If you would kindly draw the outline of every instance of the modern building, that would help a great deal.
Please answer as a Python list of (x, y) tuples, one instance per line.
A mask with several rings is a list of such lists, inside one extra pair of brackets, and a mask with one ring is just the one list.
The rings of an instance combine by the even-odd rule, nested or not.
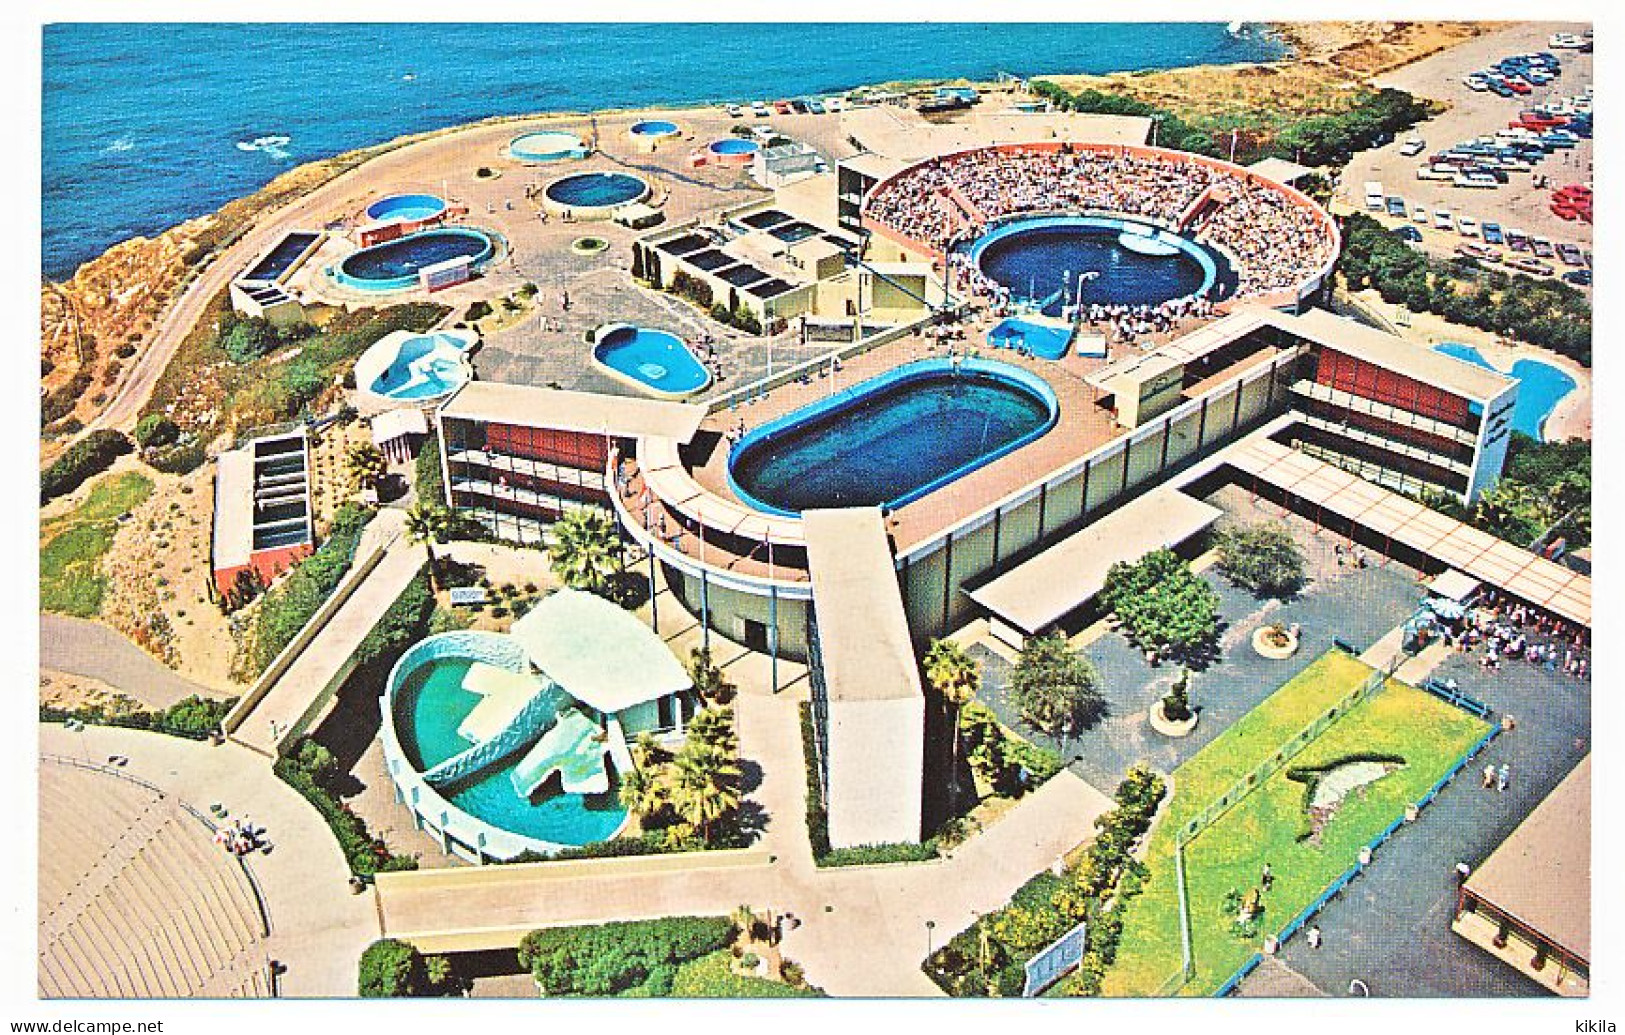
[(693, 437), (707, 409), (692, 404), (473, 381), (460, 388), (435, 414), (449, 506), (476, 518), (498, 536), (523, 543), (541, 543), (544, 527), (569, 509), (585, 506), (608, 507), (612, 491), (606, 477), (611, 454), (630, 451), (638, 439), (651, 436), (686, 445)]
[(827, 167), (823, 158), (815, 148), (803, 142), (795, 141), (771, 147), (764, 147), (755, 152), (751, 173), (753, 179), (766, 189), (776, 189), (825, 171)]
[(314, 546), (307, 434), (302, 424), (293, 430), (273, 431), (222, 454), (217, 458), (211, 554), (214, 588), (222, 597), (231, 593), (241, 577), (250, 574), (263, 586), (311, 552)]
[(922, 800), (924, 777), (924, 695), (882, 515), (878, 507), (804, 512), (814, 606), (811, 639), (811, 706), (817, 769), (831, 848), (918, 841), (922, 835)]
[(1589, 968), (1591, 944), (1591, 758), (1589, 754), (1462, 884), (1452, 930), (1560, 996), (1589, 996)]

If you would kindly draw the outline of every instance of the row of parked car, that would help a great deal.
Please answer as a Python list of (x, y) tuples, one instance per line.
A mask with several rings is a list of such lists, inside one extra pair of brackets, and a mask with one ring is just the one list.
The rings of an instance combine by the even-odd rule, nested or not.
[[(1388, 214), (1400, 218), (1409, 218), (1416, 224), (1447, 232), (1454, 232), (1464, 238), (1482, 240), (1483, 244), (1464, 242), (1455, 247), (1456, 254), (1486, 264), (1498, 264), (1508, 269), (1540, 276), (1552, 276), (1557, 270), (1543, 259), (1555, 258), (1573, 269), (1563, 274), (1562, 280), (1581, 286), (1591, 284), (1591, 254), (1570, 243), (1554, 243), (1545, 238), (1531, 235), (1518, 228), (1503, 228), (1500, 223), (1488, 221), (1480, 223), (1472, 216), (1453, 213), (1444, 207), (1429, 211), (1427, 206), (1418, 204), (1408, 210), (1406, 199), (1391, 195), (1384, 200)], [(1397, 235), (1412, 242), (1423, 241), (1423, 232), (1414, 225), (1404, 225), (1393, 230)], [(1503, 245), (1512, 253), (1506, 254), (1493, 247)]]
[(1504, 97), (1529, 94), (1536, 88), (1546, 85), (1562, 74), (1561, 63), (1555, 54), (1542, 52), (1508, 56), (1489, 68), (1471, 73), (1464, 77), (1464, 83), (1475, 92), (1492, 92)]
[(734, 118), (741, 118), (748, 112), (755, 117), (764, 118), (775, 112), (780, 115), (803, 114), (822, 114), (844, 110), (846, 103), (845, 97), (831, 96), (821, 98), (813, 97), (752, 102), (748, 105), (730, 104), (723, 106), (727, 115)]
[[(1558, 98), (1524, 110), (1503, 129), (1459, 143), (1446, 150), (1432, 154), (1417, 171), (1417, 179), (1445, 181), (1467, 188), (1494, 188), (1508, 182), (1510, 173), (1528, 172), (1552, 153), (1573, 148), (1593, 135), (1590, 87), (1584, 95)], [(1411, 156), (1425, 151), (1425, 143), (1413, 137), (1402, 148), (1402, 153)]]

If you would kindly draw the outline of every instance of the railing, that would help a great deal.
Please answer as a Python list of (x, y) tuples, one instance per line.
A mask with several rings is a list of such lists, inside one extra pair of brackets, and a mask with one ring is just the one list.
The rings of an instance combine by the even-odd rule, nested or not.
[(1436, 678), (1428, 678), (1419, 688), (1481, 719), (1487, 718), (1492, 712), (1490, 706), (1449, 686)]

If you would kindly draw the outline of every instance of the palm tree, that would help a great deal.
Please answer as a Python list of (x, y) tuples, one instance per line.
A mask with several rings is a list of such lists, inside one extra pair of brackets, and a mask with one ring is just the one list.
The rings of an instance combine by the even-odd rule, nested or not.
[(646, 818), (656, 812), (667, 803), (667, 794), (658, 772), (652, 773), (640, 768), (633, 768), (622, 775), (618, 796), (621, 806), (642, 818)]
[(960, 741), (959, 710), (972, 699), (981, 679), (981, 666), (957, 641), (934, 639), (929, 644), (924, 663), (926, 677), (933, 690), (945, 704), (951, 706), (951, 758), (950, 781), (956, 799), (958, 792), (958, 760)]
[(711, 826), (737, 809), (742, 799), (737, 785), (742, 772), (732, 759), (716, 750), (690, 744), (677, 754), (673, 764), (672, 804), (680, 817), (699, 831), (702, 839), (709, 843)]
[(450, 516), (444, 508), (420, 501), (406, 512), (404, 520), (404, 530), (409, 542), (423, 545), (427, 554), (431, 591), (438, 591), (437, 562), (433, 547), (450, 529)]
[(359, 488), (372, 488), (387, 472), (387, 461), (379, 449), (373, 444), (366, 442), (358, 442), (350, 446), (345, 452), (345, 465), (347, 472)]
[(611, 578), (621, 570), (619, 533), (608, 514), (599, 510), (579, 509), (570, 511), (554, 524), (548, 551), (554, 572), (570, 587), (600, 593), (607, 587)]

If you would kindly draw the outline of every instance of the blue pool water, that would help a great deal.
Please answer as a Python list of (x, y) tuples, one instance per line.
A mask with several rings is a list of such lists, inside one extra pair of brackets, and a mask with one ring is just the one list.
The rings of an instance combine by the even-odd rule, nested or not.
[(643, 180), (630, 174), (610, 172), (589, 172), (564, 177), (549, 185), (545, 192), (548, 198), (558, 204), (580, 208), (617, 206), (641, 199), (647, 194), (649, 188)]
[[(1038, 304), (1045, 315), (1059, 316), (1063, 305), (1062, 287), (1086, 304), (1155, 305), (1218, 286), (1222, 298), (1224, 281), (1221, 257), (1187, 241), (1188, 248), (1202, 252), (1202, 258), (1178, 247), (1160, 255), (1124, 246), (1116, 220), (1081, 218), (1039, 218), (999, 227), (971, 247), (982, 272), (1010, 290), (1015, 299)], [(1099, 274), (1083, 283), (1079, 294), (1078, 275), (1091, 272)]]
[(1059, 360), (1064, 358), (1071, 335), (1070, 329), (1042, 324), (1015, 318), (1005, 318), (987, 334), (989, 345), (994, 348), (1026, 349), (1035, 355), (1048, 360)]
[(407, 339), (402, 342), (394, 361), (375, 378), (369, 389), (375, 393), (397, 399), (418, 399), (431, 398), (448, 393), (466, 380), (467, 372), (460, 360), (464, 344), (458, 339), (444, 334), (428, 334)]
[[(411, 21), (391, 24), (51, 24), (43, 32), (42, 268), (58, 278), (123, 238), (160, 231), (257, 189), (292, 166), (396, 137), (497, 115), (804, 95), (888, 80), (1064, 71), (1083, 73), (1267, 60), (1286, 52), (1283, 44), (1254, 27), (1238, 37), (1217, 23), (1111, 24), (714, 24), (436, 24)], [(238, 150), (235, 144), (274, 134), (290, 138), (277, 149)]]
[(449, 260), (469, 256), (481, 262), (493, 253), (494, 246), (490, 238), (482, 232), (461, 228), (441, 228), (416, 233), (354, 252), (339, 262), (336, 275), (341, 283), (366, 290), (402, 290), (416, 285), (418, 272), (425, 267)]
[(863, 506), (897, 507), (912, 501), (1039, 437), (1052, 426), (1058, 413), (1053, 392), (1041, 379), (1006, 364), (974, 360), (962, 361), (958, 373), (946, 358), (908, 364), (750, 431), (736, 446), (729, 460), (729, 481), (742, 500), (768, 512), (794, 516), (804, 509)]
[(658, 137), (674, 135), (678, 132), (678, 126), (673, 122), (662, 120), (644, 120), (633, 123), (629, 130), (632, 134), (642, 136)]
[(447, 202), (436, 196), (425, 194), (390, 195), (373, 203), (366, 208), (366, 215), (370, 220), (379, 222), (393, 220), (408, 222), (418, 222), (434, 218), (445, 212)]
[(755, 141), (737, 137), (731, 137), (714, 141), (708, 146), (713, 153), (729, 155), (749, 154), (760, 150), (760, 145)]
[[(462, 810), (496, 827), (556, 844), (579, 845), (612, 837), (625, 820), (627, 812), (619, 806), (614, 789), (602, 796), (584, 796), (553, 790), (531, 801), (517, 796), (509, 775), (522, 753), (486, 771), (465, 786), (452, 788), (447, 798)], [(481, 697), (461, 687), (472, 662), (459, 658), (436, 658), (407, 675), (395, 699), (397, 729), (407, 758), (422, 772), (466, 750), (471, 745), (457, 733), (457, 727)]]
[[(1513, 413), (1513, 429), (1540, 441), (1544, 441), (1543, 425), (1561, 399), (1576, 387), (1576, 383), (1566, 372), (1551, 364), (1529, 359), (1518, 359), (1507, 373), (1519, 381), (1518, 397)], [(1475, 347), (1462, 343), (1445, 342), (1434, 346), (1435, 351), (1493, 370), (1497, 370)]]
[(242, 279), (250, 281), (272, 281), (283, 275), (316, 240), (316, 234), (305, 232), (290, 232), (252, 269)]
[(514, 158), (523, 161), (558, 161), (570, 158), (583, 158), (587, 154), (585, 143), (573, 134), (560, 131), (546, 131), (520, 135), (509, 143), (509, 153)]
[(678, 336), (665, 331), (621, 326), (602, 334), (593, 346), (593, 359), (661, 395), (687, 395), (700, 391), (709, 385), (712, 376)]

